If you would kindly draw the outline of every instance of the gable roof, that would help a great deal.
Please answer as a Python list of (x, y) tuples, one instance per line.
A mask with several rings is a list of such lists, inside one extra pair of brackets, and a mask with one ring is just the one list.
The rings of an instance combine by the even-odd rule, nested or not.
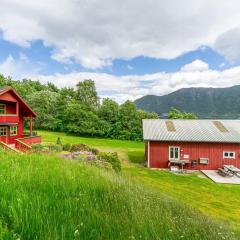
[(12, 92), (13, 94), (19, 102), (28, 112), (32, 114), (33, 117), (36, 117), (37, 115), (30, 107), (20, 96), (12, 87), (7, 86), (5, 87), (0, 87), (0, 96), (8, 92)]
[[(149, 119), (143, 119), (143, 136), (144, 140), (163, 141), (171, 141), (194, 142), (213, 142), (236, 143), (240, 143), (240, 120), (177, 120), (171, 120)], [(171, 128), (168, 127), (171, 125)]]

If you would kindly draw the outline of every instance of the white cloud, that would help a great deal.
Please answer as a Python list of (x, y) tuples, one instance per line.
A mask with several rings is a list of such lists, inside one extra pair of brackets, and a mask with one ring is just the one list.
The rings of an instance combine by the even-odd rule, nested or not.
[(169, 1), (127, 0), (123, 1), (113, 0), (43, 0), (39, 1), (25, 0), (0, 0), (1, 4), (0, 13), (0, 28), (3, 32), (3, 37), (7, 40), (28, 48), (33, 40), (41, 39), (46, 46), (50, 46), (54, 49), (52, 57), (58, 61), (69, 62), (74, 61), (88, 68), (99, 68), (103, 66), (110, 65), (112, 60), (117, 58), (130, 59), (139, 55), (158, 58), (173, 58), (203, 45), (211, 46), (229, 58), (236, 58), (240, 56), (240, 49), (238, 45), (239, 31), (230, 29), (239, 29), (240, 15), (240, 2), (236, 0), (173, 0)]
[(201, 60), (198, 59), (189, 64), (184, 65), (181, 69), (183, 71), (189, 72), (193, 72), (196, 71), (196, 72), (200, 71), (204, 71), (208, 70), (208, 66), (209, 67), (207, 63)]
[(198, 60), (184, 66), (184, 67), (177, 72), (173, 73), (167, 73), (161, 72), (153, 74), (141, 75), (116, 76), (103, 73), (97, 73), (79, 72), (68, 74), (57, 74), (50, 76), (38, 76), (38, 78), (41, 82), (45, 83), (49, 81), (61, 87), (64, 86), (69, 86), (74, 87), (78, 81), (82, 81), (84, 79), (92, 79), (95, 81), (97, 89), (101, 97), (110, 97), (121, 103), (127, 99), (134, 100), (145, 95), (151, 94), (158, 95), (162, 95), (170, 93), (181, 88), (196, 87), (227, 87), (240, 84), (240, 67), (236, 67), (221, 71), (213, 70), (209, 69), (207, 63)]
[(182, 67), (179, 71), (172, 73), (159, 72), (154, 74), (118, 76), (104, 73), (78, 72), (74, 72), (67, 74), (41, 75), (39, 69), (34, 68), (34, 66), (30, 65), (29, 61), (26, 56), (21, 55), (17, 60), (10, 56), (2, 63), (0, 63), (0, 73), (12, 76), (16, 79), (26, 78), (30, 78), (34, 80), (40, 80), (40, 82), (45, 83), (49, 82), (53, 83), (59, 87), (74, 87), (79, 81), (83, 81), (85, 79), (91, 79), (95, 81), (97, 90), (101, 97), (109, 97), (121, 103), (129, 99), (134, 100), (148, 94), (161, 95), (170, 93), (181, 88), (196, 87), (227, 87), (240, 84), (240, 66), (221, 71), (213, 70), (209, 69), (207, 63), (197, 60)]
[(240, 54), (240, 44), (239, 46), (240, 38), (240, 27), (238, 27), (225, 32), (217, 38), (215, 45), (215, 50), (216, 50), (226, 57), (229, 61), (233, 61), (239, 58)]
[(13, 78), (14, 79), (22, 79), (29, 76), (36, 76), (40, 71), (40, 69), (39, 68), (35, 68), (29, 60), (24, 54), (20, 54), (18, 58), (16, 59), (11, 55), (8, 56), (5, 61), (0, 64), (0, 73), (6, 76), (9, 76)]

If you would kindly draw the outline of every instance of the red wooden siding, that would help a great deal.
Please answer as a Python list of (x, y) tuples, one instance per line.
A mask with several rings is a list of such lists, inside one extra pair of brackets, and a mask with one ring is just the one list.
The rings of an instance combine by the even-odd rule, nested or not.
[[(0, 89), (0, 104), (5, 104), (6, 106), (6, 113), (4, 114), (0, 114), (0, 123), (1, 127), (6, 127), (7, 129), (7, 136), (0, 136), (0, 141), (2, 141), (7, 144), (16, 144), (16, 140), (24, 137), (24, 118), (30, 118), (30, 131), (32, 134), (32, 118), (37, 116), (36, 115), (32, 110), (23, 100), (11, 87), (8, 87), (4, 89)], [(30, 139), (24, 139), (24, 141), (28, 144), (32, 144), (41, 142), (41, 137), (37, 136), (38, 137), (33, 137)], [(11, 126), (16, 126), (17, 128), (17, 134), (13, 136), (10, 136), (10, 130)], [(20, 145), (22, 144), (18, 144), (16, 145)]]
[(17, 99), (15, 98), (11, 92), (7, 92), (1, 95), (0, 96), (0, 100), (4, 101), (17, 102)]
[[(24, 137), (24, 120), (22, 116), (19, 117), (5, 116), (5, 122), (9, 123), (16, 123), (16, 125), (11, 125), (13, 126), (17, 126), (18, 128), (18, 130), (17, 135), (14, 136), (10, 136), (10, 126), (1, 126), (3, 127), (7, 127), (8, 131), (8, 141), (6, 140), (6, 136), (0, 136), (0, 141), (1, 141), (8, 144), (14, 144), (17, 138), (21, 138)], [(4, 121), (1, 121), (3, 116), (0, 116), (0, 122), (3, 123), (4, 123)], [(10, 120), (12, 121), (9, 121)], [(13, 121), (14, 120), (16, 121)]]
[[(228, 143), (211, 143), (175, 142), (169, 142), (151, 141), (149, 146), (150, 150), (149, 157), (149, 167), (154, 168), (168, 168), (169, 156), (169, 146), (175, 146), (180, 147), (180, 160), (189, 160), (191, 161), (196, 160), (198, 164), (193, 168), (191, 164), (184, 166), (184, 168), (200, 170), (212, 170), (217, 169), (221, 167), (225, 164), (232, 165), (240, 167), (240, 144)], [(223, 151), (231, 151), (235, 152), (235, 159), (223, 159)], [(199, 158), (209, 158), (209, 163), (205, 165), (199, 163)], [(184, 154), (189, 155), (188, 159), (184, 158)], [(148, 148), (145, 143), (146, 153)]]

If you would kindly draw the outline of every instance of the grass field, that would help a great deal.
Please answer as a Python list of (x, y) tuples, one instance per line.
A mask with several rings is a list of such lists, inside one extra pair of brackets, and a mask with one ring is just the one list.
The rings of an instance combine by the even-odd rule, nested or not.
[(87, 138), (68, 136), (62, 133), (58, 133), (41, 131), (40, 133), (43, 137), (43, 140), (47, 142), (56, 142), (56, 138), (60, 136), (63, 143), (85, 143), (103, 150), (116, 151), (118, 152), (123, 161), (123, 174), (128, 177), (136, 179), (144, 185), (146, 185), (150, 188), (158, 191), (174, 198), (179, 201), (187, 204), (192, 207), (213, 218), (224, 222), (239, 235), (240, 223), (240, 186), (217, 184), (214, 183), (208, 179), (194, 174), (182, 176), (172, 174), (168, 172), (156, 170), (150, 170), (145, 168), (138, 164), (130, 164), (128, 160), (130, 157), (133, 162), (138, 162), (138, 159), (142, 159), (144, 155), (144, 147), (143, 143), (139, 142), (122, 141), (91, 138)]
[(161, 239), (171, 240), (182, 239), (202, 240), (237, 239), (225, 226), (199, 213), (158, 191), (154, 191), (134, 181), (119, 175), (112, 171), (61, 159), (55, 156), (39, 154), (26, 154), (8, 153), (1, 151), (0, 156), (0, 238), (4, 240), (68, 240), (75, 239), (92, 240)]

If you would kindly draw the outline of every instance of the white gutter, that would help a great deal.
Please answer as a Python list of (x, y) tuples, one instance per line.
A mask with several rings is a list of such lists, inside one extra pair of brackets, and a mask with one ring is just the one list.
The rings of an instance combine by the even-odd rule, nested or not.
[(150, 141), (148, 141), (148, 150), (147, 163), (147, 167), (150, 168)]

